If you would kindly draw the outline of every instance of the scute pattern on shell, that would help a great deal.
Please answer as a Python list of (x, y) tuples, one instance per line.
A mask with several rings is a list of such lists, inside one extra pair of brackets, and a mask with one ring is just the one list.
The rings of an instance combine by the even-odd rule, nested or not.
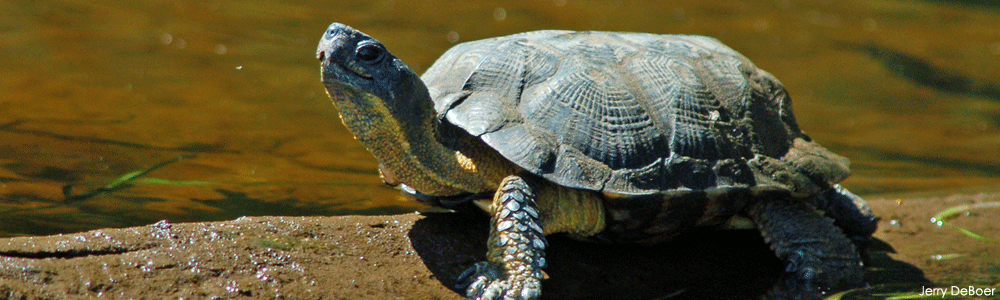
[[(478, 137), (513, 163), (560, 185), (621, 195), (646, 195), (672, 190), (773, 186), (794, 190), (817, 190), (810, 181), (835, 183), (847, 176), (846, 160), (838, 156), (811, 156), (793, 162), (815, 167), (810, 174), (792, 174), (810, 179), (791, 182), (773, 179), (749, 162), (765, 157), (780, 162), (798, 139), (814, 146), (795, 123), (789, 98), (780, 83), (772, 75), (755, 67), (749, 60), (712, 38), (700, 36), (594, 32), (538, 31), (460, 44), (447, 51), (423, 76), (442, 122), (450, 122)], [(793, 164), (783, 170), (799, 168)]]

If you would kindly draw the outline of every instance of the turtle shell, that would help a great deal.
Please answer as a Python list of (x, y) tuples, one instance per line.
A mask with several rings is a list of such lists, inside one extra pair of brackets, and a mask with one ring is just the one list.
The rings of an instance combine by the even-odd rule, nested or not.
[(759, 69), (745, 57), (714, 39), (702, 36), (601, 32), (537, 31), (458, 44), (433, 64), (421, 78), (428, 87), (441, 121), (452, 123), (480, 139), (521, 168), (562, 186), (602, 192), (609, 195), (650, 195), (664, 192), (739, 188), (788, 190), (796, 194), (816, 194), (848, 176), (848, 161), (812, 142), (799, 128), (792, 114), (791, 101), (782, 85), (771, 74)]

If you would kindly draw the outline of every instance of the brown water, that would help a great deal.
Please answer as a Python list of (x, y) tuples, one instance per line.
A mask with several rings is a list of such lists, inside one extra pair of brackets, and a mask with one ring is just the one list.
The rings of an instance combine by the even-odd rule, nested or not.
[[(145, 224), (164, 219), (185, 221), (229, 219), (244, 215), (322, 215), (396, 213), (420, 208), (380, 183), (374, 159), (344, 130), (320, 83), (314, 47), (329, 22), (342, 22), (373, 35), (420, 73), (453, 43), (537, 29), (603, 30), (703, 34), (720, 39), (778, 77), (791, 92), (800, 126), (823, 145), (852, 159), (854, 174), (844, 185), (859, 194), (871, 196), (918, 191), (940, 194), (963, 191), (992, 193), (1000, 188), (1000, 8), (988, 1), (780, 1), (572, 1), (362, 1), (355, 3), (323, 3), (319, 1), (144, 1), (134, 5), (115, 1), (7, 1), (0, 3), (0, 216), (0, 236), (47, 234)], [(163, 164), (124, 185), (101, 188), (132, 172), (148, 169)]]

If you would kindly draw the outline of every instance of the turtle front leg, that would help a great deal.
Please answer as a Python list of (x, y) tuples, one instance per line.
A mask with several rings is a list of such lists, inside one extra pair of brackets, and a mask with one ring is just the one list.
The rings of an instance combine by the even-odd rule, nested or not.
[(459, 277), (460, 286), (467, 286), (466, 296), (472, 299), (537, 299), (541, 293), (542, 270), (545, 266), (544, 250), (547, 244), (533, 191), (522, 177), (511, 175), (503, 180), (493, 198), (493, 215), (491, 219), (491, 230), (488, 242), (487, 261), (478, 263), (464, 272)]
[(771, 248), (780, 259), (786, 263), (785, 276), (768, 294), (764, 295), (764, 299), (821, 299), (824, 294), (834, 291), (863, 286), (863, 267), (861, 259), (852, 241), (828, 218), (806, 201), (791, 198), (787, 195), (776, 195), (772, 197), (764, 197), (749, 205), (747, 212)]

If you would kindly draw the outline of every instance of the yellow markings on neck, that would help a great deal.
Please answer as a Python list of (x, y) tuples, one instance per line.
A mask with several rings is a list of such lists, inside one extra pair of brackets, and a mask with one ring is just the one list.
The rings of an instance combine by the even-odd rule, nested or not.
[[(384, 100), (372, 94), (359, 91), (341, 91), (342, 95), (348, 98), (341, 101), (334, 101), (340, 112), (341, 120), (345, 125), (365, 147), (370, 152), (377, 158), (381, 166), (386, 169), (381, 172), (389, 172), (395, 179), (412, 187), (423, 193), (434, 195), (445, 195), (457, 193), (459, 189), (455, 187), (447, 180), (439, 176), (433, 166), (428, 166), (427, 162), (434, 159), (426, 157), (422, 158), (415, 154), (412, 142), (428, 142), (426, 141), (409, 141), (402, 125), (390, 112), (389, 108), (385, 106)], [(433, 155), (433, 153), (420, 153), (424, 155)]]
[[(458, 151), (449, 150), (437, 141), (432, 130), (425, 126), (437, 126), (429, 123), (424, 126), (404, 125), (392, 115), (384, 100), (372, 94), (360, 91), (344, 91), (338, 93), (342, 101), (334, 101), (340, 112), (341, 120), (355, 136), (379, 161), (384, 173), (424, 194), (440, 196), (454, 195), (465, 192), (477, 192), (483, 190), (486, 184), (479, 173), (480, 169), (475, 160)], [(419, 130), (407, 134), (408, 130)]]
[(460, 166), (466, 171), (472, 173), (477, 173), (477, 166), (475, 161), (458, 151), (455, 151), (455, 157)]

